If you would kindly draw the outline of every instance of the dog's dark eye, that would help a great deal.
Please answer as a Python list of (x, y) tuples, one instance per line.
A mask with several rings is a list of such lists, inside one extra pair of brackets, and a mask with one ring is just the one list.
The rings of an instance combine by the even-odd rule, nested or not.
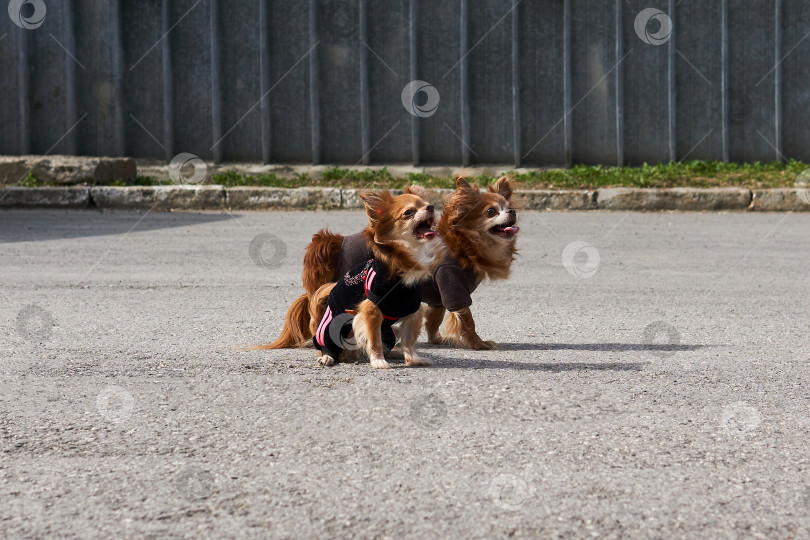
[(413, 209), (408, 209), (403, 213), (402, 217), (408, 219), (412, 218), (415, 214), (417, 212)]
[(490, 217), (494, 216), (496, 214), (496, 210), (494, 207), (490, 207), (489, 209), (488, 207), (486, 214)]

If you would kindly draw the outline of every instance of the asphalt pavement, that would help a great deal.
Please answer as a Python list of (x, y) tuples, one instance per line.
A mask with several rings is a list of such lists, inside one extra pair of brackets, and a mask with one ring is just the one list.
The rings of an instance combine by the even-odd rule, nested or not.
[(73, 211), (3, 211), (0, 222), (0, 537), (40, 537), (471, 538), (515, 537), (604, 538), (807, 538), (810, 534), (810, 278), (810, 214), (521, 213), (518, 257), (510, 280), (481, 285), (471, 306), (480, 336), (500, 342), (502, 350), (477, 352), (422, 345), (421, 354), (434, 360), (433, 367), (372, 370), (367, 363), (317, 367), (313, 350), (245, 351), (241, 348), (276, 338), (288, 304), (300, 293), (301, 256), (310, 235), (323, 226), (346, 234), (360, 230), (366, 220), (361, 212), (156, 213)]

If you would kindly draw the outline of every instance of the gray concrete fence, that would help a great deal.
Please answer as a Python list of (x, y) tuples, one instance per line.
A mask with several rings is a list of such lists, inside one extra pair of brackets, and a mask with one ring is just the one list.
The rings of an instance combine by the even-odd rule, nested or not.
[(210, 160), (356, 164), (383, 163), (559, 165), (578, 163), (629, 164), (687, 159), (747, 161), (810, 158), (810, 68), (810, 2), (803, 0), (107, 0), (10, 0), (8, 14), (0, 18), (0, 154), (71, 154), (171, 158), (182, 151)]

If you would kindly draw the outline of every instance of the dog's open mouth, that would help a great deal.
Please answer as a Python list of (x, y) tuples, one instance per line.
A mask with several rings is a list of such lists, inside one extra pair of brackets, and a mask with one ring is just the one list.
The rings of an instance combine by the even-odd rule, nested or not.
[(428, 218), (416, 224), (415, 229), (414, 227), (413, 235), (420, 239), (424, 239), (429, 240), (433, 238), (438, 236), (438, 233), (432, 229), (433, 223), (433, 218)]
[(490, 228), (488, 232), (497, 236), (504, 238), (512, 238), (519, 232), (520, 228), (515, 225), (497, 225)]

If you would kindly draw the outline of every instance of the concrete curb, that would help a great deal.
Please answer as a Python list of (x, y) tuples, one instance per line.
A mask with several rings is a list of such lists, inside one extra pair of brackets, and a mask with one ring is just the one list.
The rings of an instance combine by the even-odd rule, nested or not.
[(752, 202), (752, 190), (734, 188), (716, 188), (704, 189), (682, 188), (656, 189), (607, 188), (598, 190), (598, 208), (604, 210), (625, 210), (656, 211), (667, 210), (690, 211), (746, 210)]
[(281, 208), (299, 209), (316, 208), (327, 208), (334, 209), (341, 208), (341, 190), (336, 188), (272, 188), (250, 187), (236, 187), (224, 189), (225, 204), (229, 209), (238, 210), (263, 210)]
[(214, 210), (224, 208), (225, 200), (225, 191), (222, 185), (189, 186), (133, 186), (123, 187), (103, 186), (90, 188), (90, 199), (91, 205), (99, 209), (134, 210), (154, 210), (158, 211), (181, 210)]
[(797, 189), (784, 188), (779, 189), (753, 190), (751, 206), (752, 211), (774, 212), (783, 211), (790, 211), (803, 212), (810, 211), (810, 199), (810, 192), (804, 191), (801, 198), (800, 193)]
[[(364, 209), (363, 203), (359, 196), (361, 192), (367, 190), (361, 189), (341, 189), (341, 208), (346, 209)], [(442, 208), (442, 200), (444, 196), (454, 191), (450, 189), (431, 188), (427, 190), (426, 200), (431, 204), (438, 208)], [(395, 195), (400, 195), (403, 191), (402, 189), (391, 189), (390, 192)]]
[(0, 189), (0, 208), (87, 208), (90, 204), (90, 187), (11, 187)]
[[(359, 193), (363, 190), (309, 187), (298, 188), (246, 187), (225, 188), (221, 185), (179, 186), (19, 187), (0, 189), (0, 208), (42, 208), (177, 211), (325, 209), (363, 209)], [(617, 211), (749, 211), (772, 212), (810, 212), (810, 204), (794, 189), (758, 189), (720, 188), (708, 189), (676, 188), (660, 189), (604, 188), (596, 190), (517, 190), (517, 194), (525, 210), (574, 211), (598, 210)], [(453, 191), (449, 189), (429, 189), (427, 199), (440, 209), (442, 197)]]
[(530, 210), (561, 210), (565, 211), (588, 210), (596, 210), (599, 191), (571, 190), (515, 190), (523, 207)]

